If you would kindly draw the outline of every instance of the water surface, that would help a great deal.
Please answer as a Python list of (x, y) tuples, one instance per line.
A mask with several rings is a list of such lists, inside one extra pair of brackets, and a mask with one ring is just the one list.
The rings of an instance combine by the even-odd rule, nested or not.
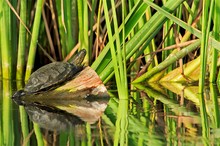
[[(38, 145), (107, 145), (138, 145), (142, 146), (149, 145), (215, 145), (220, 144), (219, 139), (220, 134), (219, 96), (218, 87), (211, 84), (207, 86), (204, 94), (198, 94), (198, 86), (194, 85), (186, 85), (174, 83), (168, 83), (141, 85), (135, 85), (134, 90), (129, 91), (129, 100), (119, 100), (117, 91), (109, 89), (108, 91), (111, 97), (106, 103), (107, 107), (104, 112), (99, 118), (87, 117), (86, 112), (91, 114), (91, 110), (82, 103), (84, 101), (79, 101), (79, 103), (69, 103), (69, 105), (74, 105), (73, 109), (69, 108), (64, 104), (60, 105), (56, 104), (62, 110), (58, 111), (52, 108), (40, 107), (29, 107), (19, 106), (11, 100), (11, 96), (16, 90), (22, 86), (21, 84), (7, 80), (1, 81), (0, 104), (1, 110), (0, 145), (13, 145), (17, 146), (24, 145), (29, 145), (33, 146)], [(73, 110), (77, 105), (84, 111), (83, 118), (67, 114), (67, 110)], [(52, 121), (41, 120), (42, 123), (33, 122), (33, 117), (29, 116), (30, 112), (36, 114), (34, 118), (44, 117)], [(50, 127), (54, 122), (64, 121), (67, 117), (67, 127), (63, 126), (61, 122), (58, 126)], [(54, 113), (56, 118), (46, 117), (48, 112)], [(88, 101), (89, 104), (93, 101)]]

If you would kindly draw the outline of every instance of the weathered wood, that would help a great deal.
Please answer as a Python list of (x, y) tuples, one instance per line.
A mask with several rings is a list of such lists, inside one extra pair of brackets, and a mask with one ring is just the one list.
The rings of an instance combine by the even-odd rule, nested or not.
[(77, 90), (83, 90), (91, 88), (95, 88), (99, 86), (99, 85), (103, 85), (101, 80), (97, 74), (93, 69), (90, 68), (92, 67), (86, 67), (86, 68), (82, 70), (79, 74), (75, 76), (75, 78), (70, 81), (68, 81), (65, 85), (61, 86), (55, 90), (58, 90), (56, 91), (69, 90), (69, 92), (75, 92)]

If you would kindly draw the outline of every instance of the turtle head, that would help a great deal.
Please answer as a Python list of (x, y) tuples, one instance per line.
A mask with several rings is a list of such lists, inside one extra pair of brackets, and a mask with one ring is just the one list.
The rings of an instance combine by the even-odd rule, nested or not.
[(15, 93), (12, 97), (13, 100), (19, 105), (23, 105), (23, 102), (21, 98), (22, 96), (26, 95), (26, 92), (23, 90), (19, 90), (16, 92)]
[(17, 93), (16, 91), (12, 97), (12, 99), (19, 100), (22, 96), (26, 95), (25, 91), (23, 90), (18, 90)]
[(12, 97), (13, 99), (18, 98), (25, 95), (25, 91), (23, 90), (19, 90), (16, 92), (15, 93)]
[(77, 66), (81, 66), (82, 63), (86, 55), (86, 51), (87, 50), (83, 49), (81, 50), (72, 58), (71, 63)]

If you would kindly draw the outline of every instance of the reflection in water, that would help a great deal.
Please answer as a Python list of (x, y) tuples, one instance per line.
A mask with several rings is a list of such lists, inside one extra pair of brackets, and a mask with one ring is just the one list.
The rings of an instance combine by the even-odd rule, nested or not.
[(42, 127), (52, 131), (59, 130), (57, 131), (69, 129), (71, 126), (85, 122), (90, 124), (94, 124), (101, 116), (106, 109), (109, 98), (109, 96), (106, 89), (96, 72), (89, 67), (86, 68), (76, 75), (76, 77), (57, 88), (53, 90), (43, 91), (37, 92), (31, 94), (27, 92), (22, 90), (18, 90), (12, 97), (15, 102), (20, 105), (24, 106), (27, 112), (30, 117), (30, 119), (37, 123)]
[(10, 80), (4, 80), (2, 83), (3, 86), (1, 94), (2, 95), (0, 108), (1, 107), (2, 107), (2, 111), (0, 115), (3, 115), (0, 117), (1, 121), (0, 125), (3, 132), (3, 133), (0, 134), (1, 140), (0, 139), (0, 144), (4, 145), (13, 145), (14, 134), (13, 136), (12, 132), (13, 134), (13, 120), (11, 108), (11, 101), (10, 97), (11, 93), (11, 85), (12, 85)]
[[(98, 121), (106, 109), (109, 98), (108, 92), (99, 77), (94, 70), (87, 66), (72, 79), (62, 84), (58, 87), (54, 88), (44, 91), (35, 92), (33, 93), (29, 92), (27, 88), (19, 90), (12, 96), (12, 99), (19, 105), (25, 109), (28, 115), (30, 120), (34, 122), (33, 126), (37, 141), (38, 144), (43, 143), (43, 141), (47, 141), (47, 145), (52, 143), (57, 145), (57, 138), (59, 138), (60, 145), (65, 145), (70, 142), (65, 141), (65, 139), (71, 139), (71, 135), (67, 135), (67, 138), (64, 138), (66, 134), (62, 134), (63, 132), (68, 133), (72, 133), (74, 128), (79, 129), (80, 125), (84, 125), (97, 124), (96, 122)], [(29, 136), (23, 134), (24, 138), (23, 142), (28, 141)], [(22, 129), (29, 131), (29, 126), (22, 125)], [(48, 137), (48, 133), (54, 135), (53, 138)], [(84, 132), (85, 135), (89, 134)], [(76, 132), (75, 135), (79, 135)], [(93, 137), (93, 134), (89, 135)]]
[(67, 114), (63, 112), (58, 112), (58, 111), (48, 107), (44, 107), (39, 105), (28, 105), (30, 106), (25, 106), (25, 109), (28, 114), (30, 119), (41, 127), (45, 129), (47, 129), (51, 131), (62, 131), (67, 130), (73, 125), (77, 124), (81, 124), (83, 122), (78, 117)]
[(40, 127), (53, 131), (67, 130), (68, 129), (72, 126), (86, 122), (90, 124), (94, 124), (101, 116), (107, 107), (108, 99), (104, 98), (96, 101), (81, 100), (79, 101), (70, 100), (64, 101), (66, 100), (58, 101), (56, 100), (47, 102), (46, 104), (46, 101), (33, 102), (29, 102), (26, 104), (23, 100), (22, 102), (31, 120), (39, 124)]
[[(152, 85), (136, 85), (138, 91), (134, 91), (135, 99), (133, 95), (126, 101), (122, 101), (114, 96), (115, 92), (111, 92), (111, 99), (101, 100), (103, 98), (96, 98), (92, 95), (85, 98), (79, 98), (60, 100), (49, 98), (44, 98), (51, 94), (47, 92), (44, 96), (42, 94), (34, 95), (40, 98), (27, 97), (21, 102), (25, 108), (30, 118), (36, 122), (40, 121), (39, 125), (51, 130), (41, 129), (43, 141), (50, 145), (104, 145), (113, 145), (119, 141), (126, 139), (129, 145), (212, 145), (218, 145), (219, 131), (220, 127), (219, 100), (219, 93), (217, 87), (212, 85), (206, 87), (206, 92), (204, 95), (204, 103), (201, 104), (201, 98), (198, 93), (198, 87), (194, 85), (186, 85), (174, 83), (170, 84), (163, 83)], [(36, 133), (31, 122), (27, 122), (28, 132), (27, 138), (23, 139), (23, 132), (19, 131), (23, 126), (20, 125), (21, 121), (18, 114), (17, 106), (13, 106), (13, 110), (9, 109), (11, 113), (11, 122), (5, 127), (1, 126), (5, 137), (9, 135), (4, 141), (9, 140), (14, 144), (22, 145), (30, 140), (30, 145), (36, 146)], [(2, 97), (0, 106), (6, 108), (7, 103), (11, 92), (6, 90), (4, 93), (4, 102)], [(92, 125), (87, 124), (96, 120), (92, 114), (88, 116), (93, 111), (98, 118), (101, 114), (101, 120)], [(1, 115), (1, 123), (6, 124), (8, 119)], [(1, 113), (8, 111), (2, 108)], [(120, 107), (128, 107), (127, 111)], [(58, 132), (52, 132), (56, 127)], [(108, 102), (107, 109), (103, 110)], [(66, 95), (63, 92), (58, 95)], [(119, 111), (121, 114), (120, 118), (118, 115)], [(49, 125), (45, 124), (50, 120)], [(66, 130), (62, 130), (67, 128), (71, 130)], [(77, 123), (79, 125), (72, 126)], [(202, 112), (205, 112), (206, 116)]]

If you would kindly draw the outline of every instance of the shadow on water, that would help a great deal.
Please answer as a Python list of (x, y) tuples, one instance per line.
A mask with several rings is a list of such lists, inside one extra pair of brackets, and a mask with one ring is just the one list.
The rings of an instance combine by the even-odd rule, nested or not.
[[(12, 82), (8, 80), (1, 81), (0, 104), (1, 110), (0, 144), (3, 145), (81, 145), (118, 145), (118, 140), (121, 145), (125, 141), (125, 145), (166, 145), (164, 144), (177, 145), (181, 144), (190, 145), (212, 145), (219, 144), (220, 131), (219, 102), (219, 94), (217, 86), (211, 84), (207, 86), (204, 95), (198, 94), (198, 86), (192, 85), (185, 85), (177, 83), (167, 83), (143, 85), (135, 85), (137, 90), (130, 92), (130, 97), (128, 101), (120, 100), (116, 97), (117, 93), (109, 90), (111, 96), (110, 100), (105, 98), (101, 99), (93, 99), (94, 97), (78, 100), (51, 100), (46, 98), (45, 100), (39, 100), (32, 97), (33, 100), (27, 100), (20, 105), (16, 105), (11, 98), (13, 94), (18, 87), (18, 83)], [(128, 104), (127, 112), (123, 110), (122, 106)], [(38, 138), (42, 138), (43, 143), (39, 144)], [(118, 123), (118, 118), (123, 121)], [(122, 138), (124, 141), (120, 141)]]

